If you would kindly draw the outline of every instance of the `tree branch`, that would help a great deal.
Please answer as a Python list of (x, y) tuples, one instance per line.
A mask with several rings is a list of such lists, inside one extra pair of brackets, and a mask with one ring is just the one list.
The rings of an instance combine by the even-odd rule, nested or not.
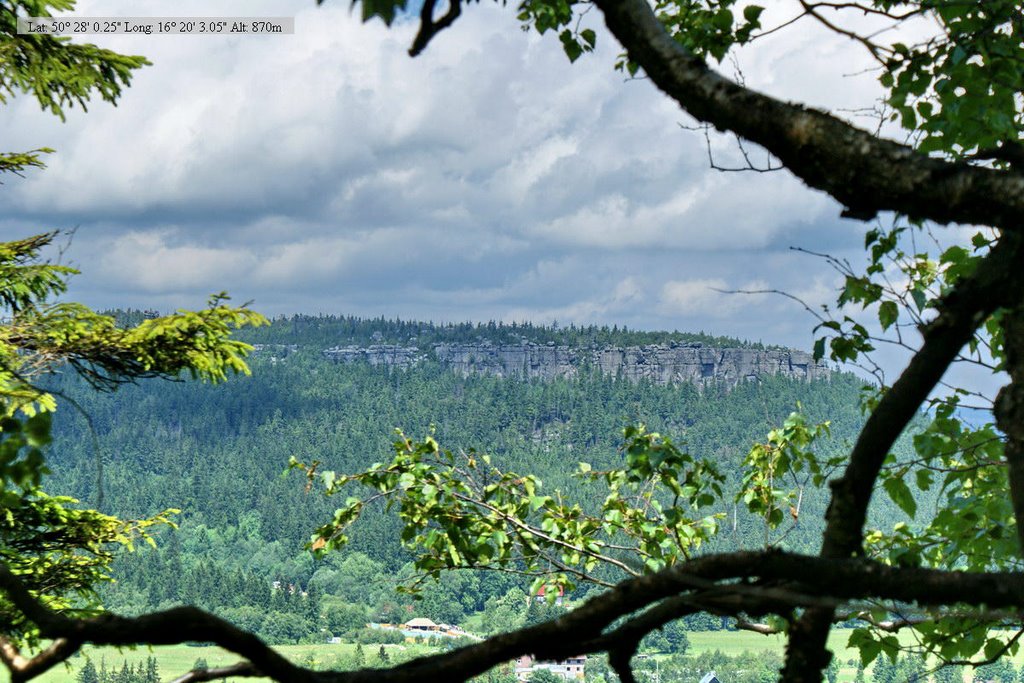
[(420, 15), (420, 27), (409, 50), (409, 54), (412, 58), (417, 56), (426, 48), (430, 41), (436, 34), (449, 27), (457, 20), (461, 13), (461, 0), (448, 0), (449, 9), (438, 21), (434, 22), (433, 13), (438, 0), (425, 0)]
[(979, 264), (973, 274), (960, 280), (955, 288), (939, 301), (937, 317), (923, 329), (923, 344), (898, 379), (882, 398), (866, 422), (851, 452), (849, 464), (841, 479), (832, 482), (832, 500), (826, 515), (827, 522), (822, 553), (829, 556), (840, 557), (860, 552), (862, 531), (873, 489), (883, 462), (895, 441), (937, 384), (949, 366), (983, 321), (1000, 307), (1014, 304), (1024, 296), (1024, 272), (1021, 268), (1022, 240), (1007, 234)]
[(229, 666), (211, 668), (195, 669), (172, 680), (171, 683), (198, 683), (233, 677), (261, 677), (265, 675), (246, 660)]
[(718, 74), (668, 35), (646, 0), (594, 0), (604, 13), (607, 26), (651, 80), (693, 117), (763, 146), (808, 185), (827, 193), (846, 206), (845, 216), (867, 220), (882, 211), (895, 211), (917, 219), (926, 219), (941, 223), (983, 224), (1019, 232), (1024, 224), (1024, 174), (972, 166), (928, 157), (905, 145), (880, 138), (826, 113), (776, 99), (742, 86)]
[(1004, 456), (1007, 463), (1011, 497), (1021, 553), (1024, 555), (1024, 318), (1024, 305), (1019, 305), (1004, 315), (1001, 324), (1003, 332), (1003, 344), (1006, 362), (1006, 369), (1012, 381), (999, 392), (994, 409), (997, 426), (1006, 436)]
[(81, 642), (62, 638), (57, 639), (47, 647), (29, 659), (21, 655), (17, 647), (5, 637), (0, 636), (0, 659), (7, 668), (11, 676), (11, 683), (22, 683), (42, 674), (71, 656), (81, 647)]
[[(821, 556), (841, 558), (862, 552), (862, 536), (868, 508), (882, 465), (894, 443), (981, 323), (999, 307), (1014, 304), (1024, 296), (1024, 276), (1021, 269), (1021, 238), (1016, 235), (1005, 235), (994, 249), (979, 263), (975, 272), (959, 281), (954, 289), (937, 302), (938, 316), (923, 329), (923, 344), (898, 379), (884, 395), (864, 425), (851, 452), (848, 466), (842, 477), (831, 482), (832, 494), (826, 517)], [(827, 634), (834, 620), (834, 611), (827, 608), (814, 608), (806, 611), (790, 629), (785, 674), (788, 680), (817, 682), (830, 657), (826, 647)]]
[[(0, 588), (17, 607), (37, 625), (43, 638), (67, 638), (69, 655), (86, 642), (102, 645), (174, 644), (197, 640), (212, 642), (247, 659), (253, 670), (279, 681), (319, 683), (410, 683), (431, 680), (463, 681), (526, 653), (541, 659), (559, 659), (609, 649), (606, 632), (614, 622), (656, 604), (654, 608), (637, 616), (629, 628), (631, 636), (686, 607), (684, 599), (733, 614), (744, 613), (787, 612), (794, 608), (853, 600), (874, 599), (933, 606), (960, 604), (984, 605), (988, 608), (1017, 608), (1024, 603), (1024, 574), (1016, 572), (973, 573), (887, 566), (864, 558), (824, 558), (774, 551), (706, 555), (664, 571), (624, 582), (553, 621), (504, 634), (451, 652), (416, 659), (389, 669), (373, 669), (345, 672), (316, 672), (291, 664), (259, 639), (200, 609), (183, 607), (133, 618), (110, 615), (74, 620), (52, 611), (37, 601), (5, 565), (0, 565)], [(749, 579), (758, 583), (733, 583), (738, 579)]]

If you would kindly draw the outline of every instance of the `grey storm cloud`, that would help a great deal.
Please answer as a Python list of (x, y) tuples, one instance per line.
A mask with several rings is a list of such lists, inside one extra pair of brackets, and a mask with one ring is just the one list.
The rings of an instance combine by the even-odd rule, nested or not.
[[(361, 24), (345, 3), (235, 2), (218, 2), (217, 15), (296, 16), (295, 36), (102, 37), (107, 47), (148, 56), (155, 64), (141, 71), (117, 108), (98, 103), (60, 123), (23, 96), (0, 110), (5, 148), (56, 147), (47, 170), (4, 183), (0, 236), (16, 236), (35, 230), (77, 227), (68, 258), (83, 269), (70, 294), (95, 306), (197, 307), (208, 293), (227, 289), (266, 313), (335, 312), (449, 320), (520, 319), (694, 329), (807, 346), (811, 322), (781, 296), (726, 294), (729, 289), (785, 289), (820, 303), (832, 296), (836, 277), (819, 261), (787, 250), (792, 245), (841, 253), (856, 252), (864, 228), (838, 219), (839, 207), (786, 174), (717, 173), (709, 169), (708, 142), (676, 106), (644, 80), (627, 80), (612, 68), (619, 48), (602, 32), (597, 52), (570, 66), (555, 38), (519, 31), (512, 13), (488, 2), (472, 8), (418, 60), (406, 57), (413, 25)], [(834, 105), (869, 104), (874, 92), (869, 79), (828, 86), (860, 58), (850, 45), (768, 42), (744, 74), (749, 82)], [(91, 0), (79, 4), (78, 15), (128, 15), (138, 7), (118, 0)], [(211, 14), (207, 3), (146, 4), (146, 14)], [(738, 163), (735, 140), (713, 134), (709, 148), (718, 163)], [(798, 59), (810, 72), (773, 67)], [(825, 48), (834, 63), (805, 58)]]

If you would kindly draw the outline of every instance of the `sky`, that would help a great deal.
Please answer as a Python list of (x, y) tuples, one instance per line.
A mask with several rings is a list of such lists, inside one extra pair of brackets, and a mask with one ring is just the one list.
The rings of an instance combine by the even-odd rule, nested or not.
[[(709, 166), (740, 163), (734, 139), (690, 129), (695, 122), (644, 79), (628, 79), (613, 68), (620, 49), (592, 11), (584, 20), (598, 31), (598, 51), (570, 65), (555, 36), (520, 30), (512, 8), (489, 2), (467, 6), (462, 18), (415, 60), (406, 55), (415, 27), (411, 22), (363, 24), (347, 0), (306, 1), (80, 0), (74, 16), (295, 16), (294, 36), (89, 36), (88, 41), (151, 59), (115, 107), (98, 101), (60, 121), (23, 96), (0, 108), (0, 148), (14, 150), (53, 146), (47, 169), (4, 180), (0, 190), (0, 240), (51, 230), (75, 230), (61, 257), (83, 271), (71, 281), (69, 298), (100, 308), (127, 307), (166, 310), (201, 307), (209, 294), (224, 290), (264, 314), (329, 313), (442, 321), (524, 320), (707, 332), (810, 349), (814, 319), (798, 304), (778, 294), (732, 294), (722, 290), (782, 290), (816, 306), (834, 299), (839, 277), (821, 260), (793, 247), (863, 261), (864, 223), (839, 219), (840, 205), (786, 173), (719, 172)], [(879, 95), (867, 58), (855, 45), (803, 26), (764, 39), (721, 68), (772, 95), (844, 112), (871, 106)]]

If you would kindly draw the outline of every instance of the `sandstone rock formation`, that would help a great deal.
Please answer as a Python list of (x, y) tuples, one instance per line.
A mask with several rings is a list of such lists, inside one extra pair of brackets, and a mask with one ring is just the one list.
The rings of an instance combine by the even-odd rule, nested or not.
[(828, 378), (831, 370), (823, 363), (815, 363), (810, 353), (785, 349), (717, 348), (695, 343), (654, 344), (645, 346), (572, 348), (549, 343), (545, 345), (528, 342), (513, 344), (494, 344), (485, 340), (473, 343), (438, 343), (426, 352), (414, 346), (379, 344), (364, 347), (354, 346), (334, 347), (323, 351), (324, 356), (337, 362), (365, 361), (371, 364), (407, 368), (431, 357), (461, 375), (480, 374), (548, 379), (572, 377), (592, 370), (633, 381), (646, 379), (659, 384), (686, 382), (702, 385), (721, 383), (731, 385), (765, 376), (779, 375), (807, 380)]
[(387, 344), (376, 344), (365, 347), (355, 346), (334, 347), (327, 349), (322, 352), (325, 357), (336, 362), (350, 362), (363, 361), (375, 366), (382, 365), (406, 368), (413, 366), (426, 356), (418, 347), (412, 346), (405, 347)]

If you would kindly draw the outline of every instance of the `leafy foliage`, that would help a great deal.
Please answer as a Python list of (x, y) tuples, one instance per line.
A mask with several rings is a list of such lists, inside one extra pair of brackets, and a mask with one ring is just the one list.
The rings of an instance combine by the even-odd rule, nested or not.
[[(97, 603), (96, 582), (108, 579), (107, 572), (113, 557), (112, 544), (131, 546), (136, 536), (151, 540), (145, 530), (155, 524), (167, 524), (174, 511), (169, 510), (148, 519), (128, 522), (91, 510), (76, 509), (77, 500), (66, 497), (51, 497), (39, 489), (40, 474), (45, 471), (42, 449), (49, 441), (50, 413), (43, 412), (27, 418), (6, 417), (0, 426), (0, 560), (18, 575), (26, 577), (27, 582), (51, 608), (74, 613), (90, 613)], [(15, 610), (5, 601), (0, 601), (0, 614), (9, 626), (5, 633), (31, 634), (33, 627), (19, 610)]]
[(917, 44), (894, 43), (885, 61), (880, 83), (890, 89), (889, 101), (902, 126), (918, 138), (918, 148), (927, 152), (940, 152), (958, 156), (1020, 142), (1024, 121), (1018, 102), (1024, 87), (1024, 31), (1020, 3), (1009, 0), (995, 0), (983, 3), (939, 2), (907, 3), (913, 12), (926, 14), (939, 24), (939, 38)]
[(18, 174), (22, 171), (31, 168), (41, 168), (45, 167), (45, 163), (41, 159), (40, 155), (54, 152), (51, 148), (39, 148), (28, 152), (12, 153), (0, 153), (0, 173), (8, 172)]
[[(770, 431), (766, 442), (753, 445), (743, 463), (745, 472), (739, 497), (751, 513), (763, 517), (767, 530), (781, 526), (786, 510), (797, 521), (804, 492), (809, 484), (820, 488), (830, 473), (844, 460), (840, 455), (821, 462), (810, 448), (816, 439), (829, 433), (828, 422), (811, 427), (807, 425), (805, 416), (800, 413), (792, 413), (781, 427)], [(793, 488), (778, 488), (782, 486), (790, 486)]]
[(597, 512), (588, 515), (581, 504), (566, 502), (558, 491), (545, 496), (536, 476), (503, 472), (492, 465), (490, 456), (471, 452), (457, 456), (440, 448), (432, 436), (417, 442), (400, 435), (394, 460), (354, 475), (339, 475), (332, 470), (317, 474), (318, 462), (307, 466), (293, 460), (291, 465), (321, 479), (328, 495), (335, 495), (351, 484), (360, 484), (376, 492), (365, 500), (351, 497), (335, 514), (332, 522), (319, 529), (310, 547), (319, 551), (338, 548), (348, 540), (344, 532), (368, 504), (381, 497), (398, 506), (403, 525), (402, 541), (417, 553), (416, 566), (424, 575), (437, 578), (442, 570), (465, 566), (507, 569), (538, 576), (533, 589), (547, 588), (552, 601), (558, 589), (573, 588), (578, 578), (610, 585), (593, 574), (599, 564), (611, 565), (627, 577), (641, 572), (617, 556), (626, 551), (648, 571), (657, 571), (692, 553), (716, 531), (718, 514), (700, 515), (720, 495), (722, 478), (713, 464), (693, 458), (656, 433), (648, 433), (643, 426), (630, 426), (624, 432), (625, 467), (594, 473), (588, 463), (580, 463), (580, 474), (603, 483), (609, 493)]
[(134, 70), (150, 64), (144, 57), (123, 55), (89, 44), (76, 44), (66, 38), (43, 34), (18, 35), (17, 30), (17, 16), (52, 16), (52, 12), (67, 12), (75, 6), (74, 0), (11, 0), (0, 5), (0, 104), (5, 103), (10, 96), (20, 92), (34, 96), (42, 108), (63, 119), (65, 109), (77, 105), (85, 109), (88, 99), (97, 95), (104, 101), (115, 103), (129, 84)]
[[(156, 524), (169, 524), (173, 508), (142, 520), (126, 521), (88, 509), (77, 509), (77, 499), (47, 495), (40, 487), (47, 470), (44, 450), (50, 441), (51, 415), (56, 406), (55, 397), (36, 384), (42, 376), (66, 364), (79, 372), (96, 388), (112, 389), (120, 383), (148, 376), (176, 377), (183, 371), (216, 383), (230, 372), (249, 372), (242, 358), (251, 347), (229, 338), (234, 327), (263, 322), (259, 314), (226, 306), (223, 295), (213, 298), (209, 309), (195, 313), (184, 311), (126, 329), (117, 326), (114, 319), (73, 303), (49, 304), (46, 300), (64, 292), (72, 268), (40, 261), (40, 253), (54, 238), (53, 233), (0, 244), (0, 415), (0, 560), (52, 609), (88, 614), (98, 606), (97, 583), (107, 580), (114, 545), (132, 546), (137, 537), (153, 542), (146, 530)], [(0, 601), (0, 609), (10, 627), (1, 635), (34, 639), (34, 626), (5, 601)]]

